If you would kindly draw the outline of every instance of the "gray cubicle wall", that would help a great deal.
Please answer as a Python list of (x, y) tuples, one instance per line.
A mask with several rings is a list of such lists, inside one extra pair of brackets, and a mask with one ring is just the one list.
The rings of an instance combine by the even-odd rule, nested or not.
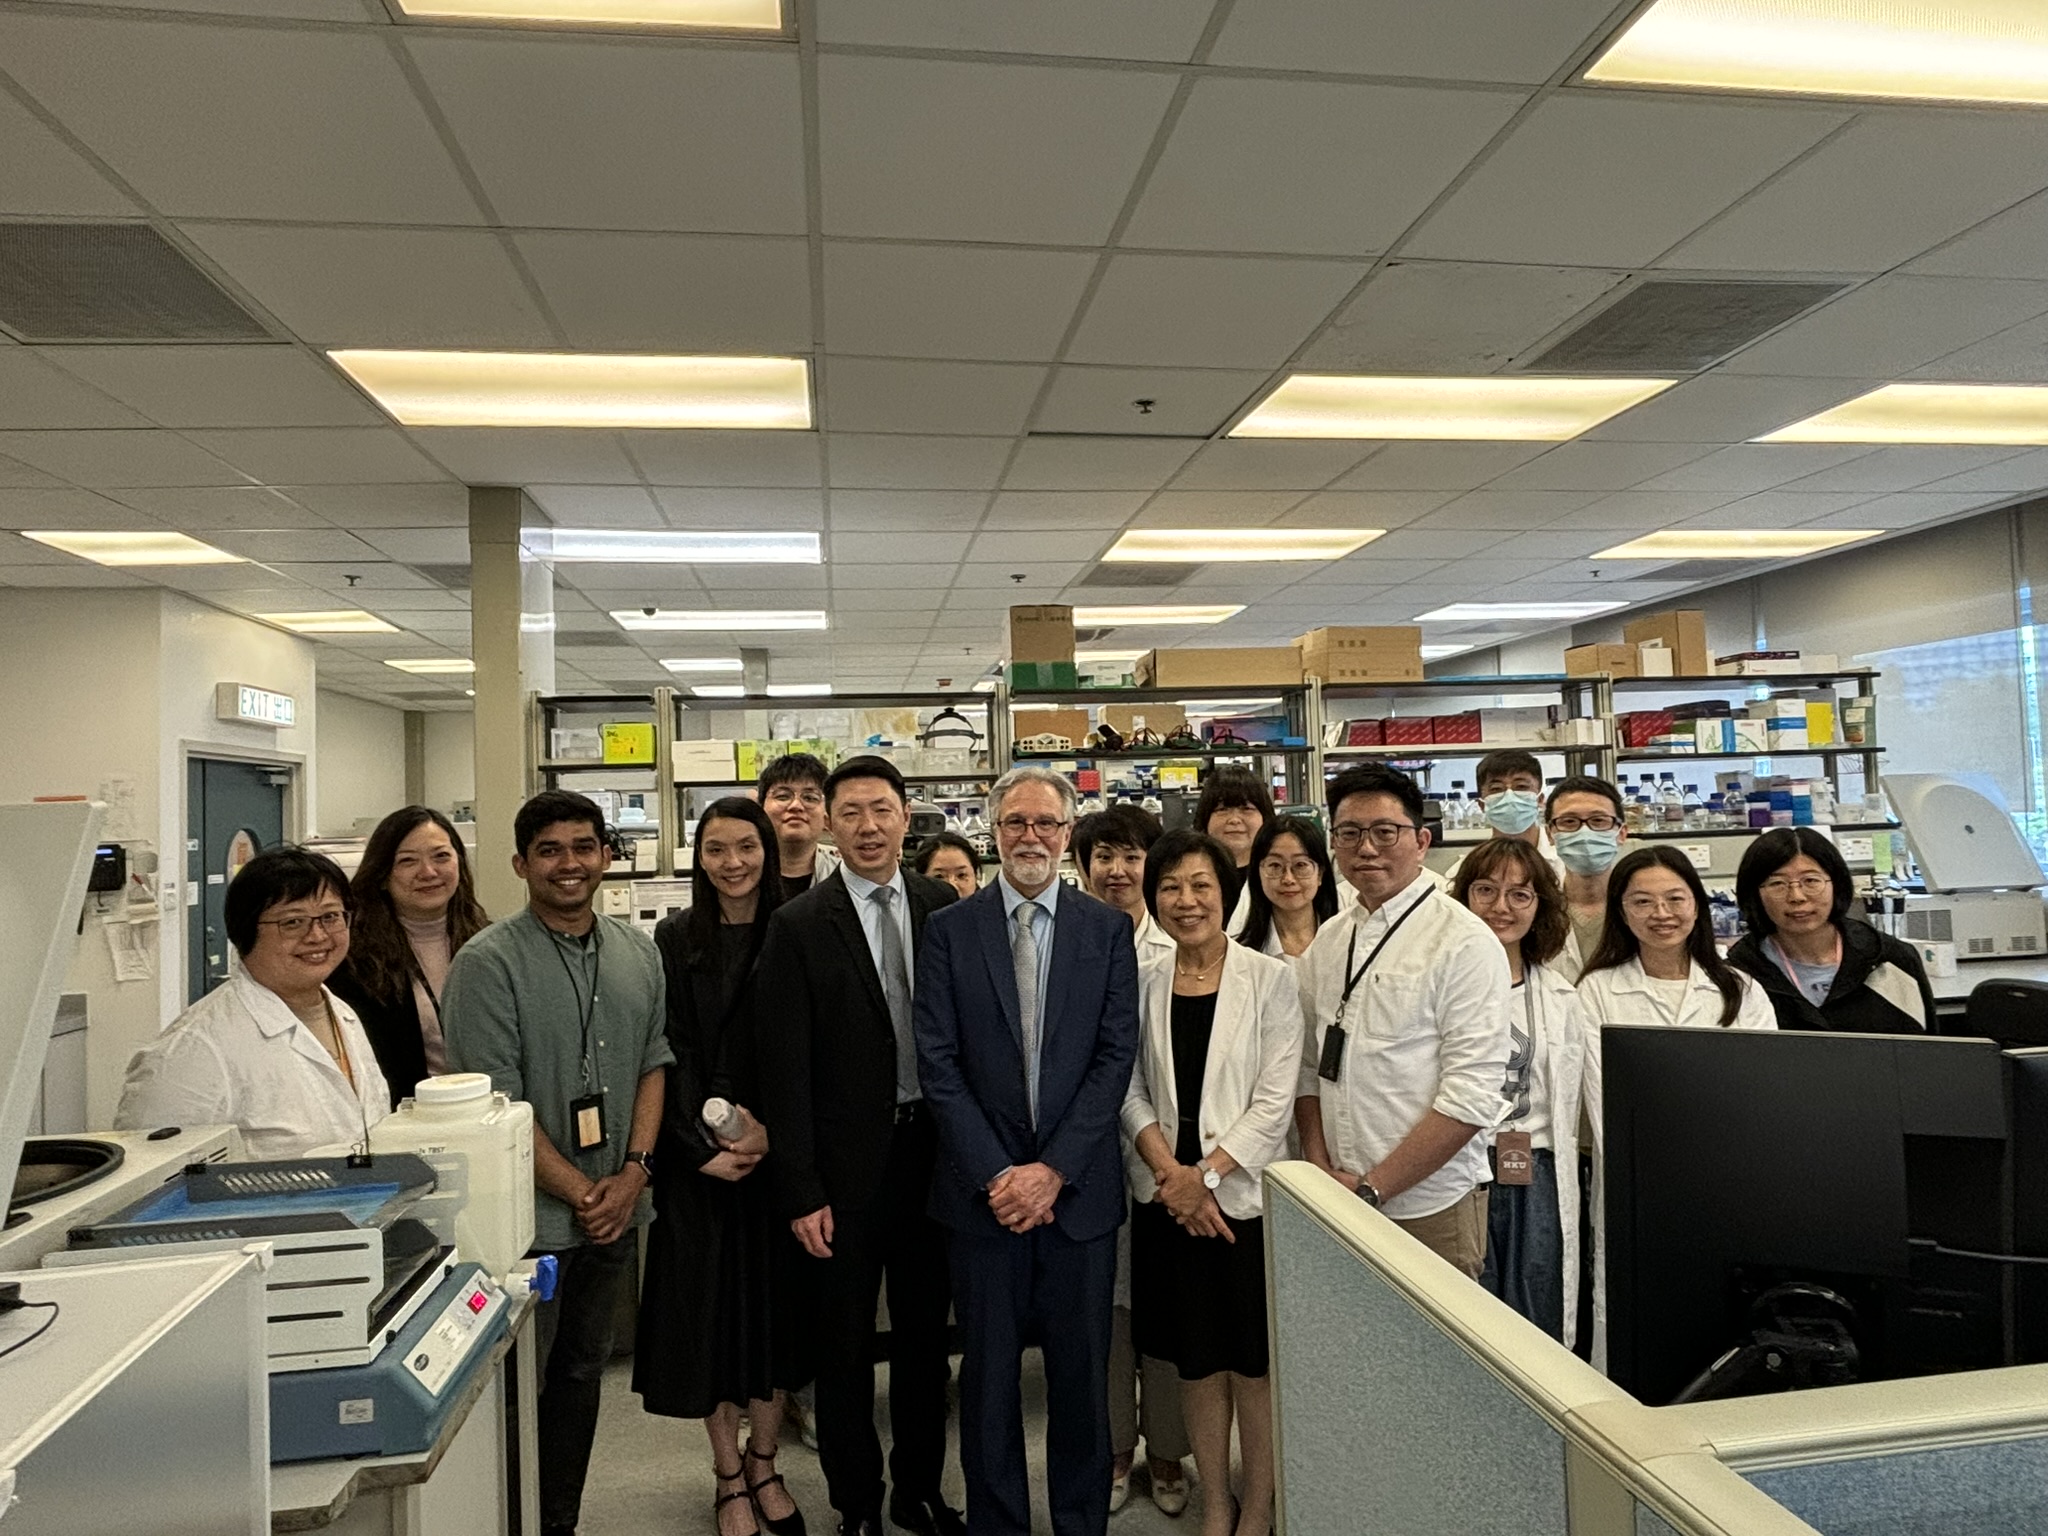
[(2048, 1436), (1909, 1451), (1751, 1472), (1748, 1480), (1827, 1536), (2040, 1536), (2048, 1531)]

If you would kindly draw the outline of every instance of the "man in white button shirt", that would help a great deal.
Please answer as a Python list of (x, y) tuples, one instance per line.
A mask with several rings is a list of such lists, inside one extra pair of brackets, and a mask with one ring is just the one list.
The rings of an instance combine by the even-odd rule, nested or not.
[(1510, 978), (1504, 951), (1485, 924), (1426, 877), (1422, 795), (1407, 776), (1376, 765), (1348, 769), (1328, 786), (1334, 860), (1358, 898), (1320, 931), (1296, 967), (1308, 1032), (1296, 1113), (1305, 1156), (1450, 1263), (1476, 1279), (1485, 1258), (1489, 1172), (1483, 1130), (1494, 1125), (1504, 1105), (1501, 1090), (1510, 1053)]

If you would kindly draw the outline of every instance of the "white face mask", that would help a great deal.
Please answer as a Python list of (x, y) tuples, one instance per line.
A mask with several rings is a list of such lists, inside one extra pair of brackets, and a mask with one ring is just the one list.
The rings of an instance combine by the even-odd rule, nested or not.
[(1533, 792), (1505, 789), (1486, 796), (1483, 802), (1484, 816), (1490, 827), (1506, 835), (1516, 835), (1525, 832), (1535, 825), (1540, 814), (1540, 797)]

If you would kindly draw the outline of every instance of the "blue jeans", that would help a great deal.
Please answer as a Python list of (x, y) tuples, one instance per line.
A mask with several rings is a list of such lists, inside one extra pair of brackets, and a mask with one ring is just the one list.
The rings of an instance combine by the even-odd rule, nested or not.
[(1486, 1259), (1479, 1278), (1480, 1284), (1555, 1339), (1562, 1340), (1563, 1308), (1563, 1230), (1559, 1211), (1556, 1163), (1551, 1149), (1535, 1149), (1532, 1182), (1528, 1185), (1492, 1184), (1488, 1210), (1488, 1241)]

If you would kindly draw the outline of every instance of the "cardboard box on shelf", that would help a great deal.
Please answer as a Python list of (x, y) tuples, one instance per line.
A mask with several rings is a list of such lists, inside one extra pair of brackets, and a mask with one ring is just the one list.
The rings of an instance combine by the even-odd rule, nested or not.
[(599, 727), (602, 740), (602, 760), (605, 764), (629, 765), (652, 764), (654, 760), (654, 724), (650, 722), (606, 722)]
[(1177, 647), (1157, 649), (1138, 659), (1132, 672), (1137, 686), (1158, 688), (1208, 686), (1289, 687), (1299, 685), (1303, 677), (1301, 651), (1295, 647)]
[(1065, 604), (1013, 605), (1008, 611), (1007, 659), (1011, 662), (1064, 662), (1072, 665), (1075, 660), (1075, 639), (1072, 607)]
[(1071, 755), (1080, 755), (1090, 728), (1089, 711), (1084, 708), (1020, 708), (1013, 711), (1012, 738), (1018, 742), (1028, 737), (1047, 735), (1064, 737), (1072, 743)]
[(1384, 626), (1380, 627), (1322, 627), (1303, 635), (1297, 642), (1304, 674), (1319, 677), (1326, 684), (1364, 682), (1417, 682), (1423, 679), (1420, 626)]
[(1632, 645), (1614, 644), (1591, 644), (1568, 648), (1564, 654), (1566, 676), (1581, 677), (1592, 676), (1604, 672), (1616, 677), (1633, 677), (1637, 675), (1638, 648)]
[(1623, 635), (1625, 643), (1637, 646), (1660, 641), (1672, 651), (1677, 676), (1696, 677), (1713, 675), (1711, 658), (1706, 643), (1705, 616), (1703, 610), (1674, 610), (1649, 615), (1625, 624)]
[(1671, 649), (1661, 642), (1645, 643), (1637, 646), (1637, 675), (1642, 678), (1676, 676), (1675, 655)]
[(1182, 706), (1170, 703), (1118, 705), (1104, 704), (1097, 709), (1099, 718), (1127, 739), (1132, 736), (1141, 725), (1162, 739), (1187, 725), (1187, 716)]
[(741, 776), (737, 771), (737, 744), (731, 740), (689, 740), (673, 742), (671, 750), (673, 776), (677, 781), (750, 782), (759, 772)]

